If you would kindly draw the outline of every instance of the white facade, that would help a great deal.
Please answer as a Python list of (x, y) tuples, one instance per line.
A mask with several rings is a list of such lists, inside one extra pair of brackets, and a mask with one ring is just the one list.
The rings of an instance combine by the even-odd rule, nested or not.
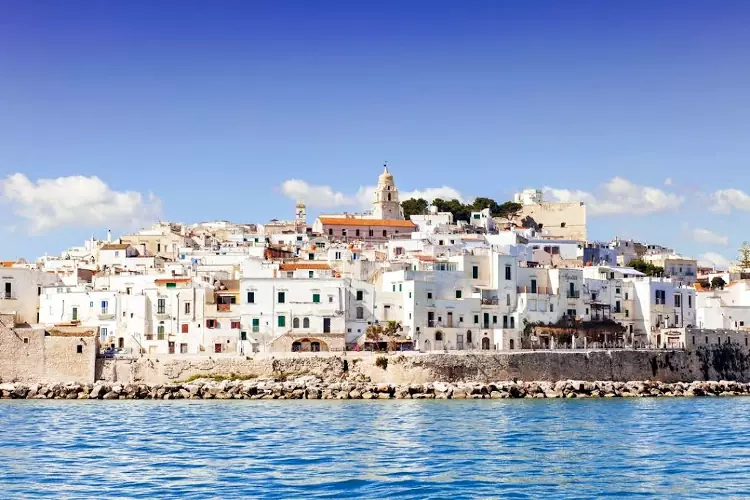
[(18, 322), (34, 324), (39, 322), (40, 296), (44, 287), (62, 282), (60, 278), (56, 275), (37, 270), (18, 268), (12, 268), (2, 267), (0, 271), (0, 314), (15, 314)]

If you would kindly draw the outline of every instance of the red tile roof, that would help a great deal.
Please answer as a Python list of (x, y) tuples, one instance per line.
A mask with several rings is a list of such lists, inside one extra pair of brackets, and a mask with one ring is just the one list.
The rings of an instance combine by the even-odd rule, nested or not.
[(283, 271), (306, 270), (330, 270), (330, 266), (328, 264), (322, 263), (300, 262), (302, 263), (290, 263), (280, 264), (279, 269)]
[(320, 217), (319, 219), (323, 225), (353, 226), (372, 227), (389, 227), (408, 228), (412, 229), (417, 226), (409, 220), (368, 219), (343, 217), (339, 218), (333, 217)]

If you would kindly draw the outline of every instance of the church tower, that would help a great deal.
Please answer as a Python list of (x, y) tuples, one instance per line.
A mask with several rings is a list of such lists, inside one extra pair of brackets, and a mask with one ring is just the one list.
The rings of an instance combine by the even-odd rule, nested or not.
[(295, 225), (298, 232), (300, 231), (304, 232), (307, 226), (306, 215), (306, 206), (301, 200), (297, 202), (295, 209)]
[(395, 186), (392, 174), (389, 172), (386, 163), (383, 173), (379, 176), (378, 185), (375, 194), (375, 199), (373, 205), (373, 218), (378, 219), (389, 219), (404, 220), (403, 212), (399, 202), (398, 191)]

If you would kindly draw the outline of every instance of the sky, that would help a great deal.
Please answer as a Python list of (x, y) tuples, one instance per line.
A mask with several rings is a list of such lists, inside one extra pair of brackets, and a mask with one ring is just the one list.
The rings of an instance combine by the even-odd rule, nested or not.
[(246, 223), (293, 218), (296, 198), (306, 201), (310, 219), (319, 213), (367, 209), (382, 165), (387, 160), (403, 198), (409, 196), (510, 199), (521, 188), (541, 188), (549, 200), (581, 200), (587, 203), (590, 239), (631, 238), (669, 246), (697, 258), (725, 265), (748, 235), (750, 208), (750, 29), (750, 2), (691, 1), (571, 2), (317, 1), (45, 1), (0, 0), (0, 259), (56, 254), (93, 236), (103, 239), (110, 228), (116, 236), (161, 219), (188, 223), (220, 219)]

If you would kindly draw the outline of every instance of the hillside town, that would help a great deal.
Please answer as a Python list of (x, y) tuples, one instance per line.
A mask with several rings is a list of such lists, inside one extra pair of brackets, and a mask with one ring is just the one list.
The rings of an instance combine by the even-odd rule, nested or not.
[(305, 203), (297, 202), (291, 220), (272, 220), (265, 223), (206, 222), (189, 225), (164, 221), (134, 233), (89, 240), (56, 256), (45, 256), (34, 262), (2, 261), (0, 305), (3, 332), (20, 345), (71, 337), (78, 351), (95, 349), (98, 356), (232, 356), (265, 353), (337, 351), (512, 351), (532, 349), (651, 348), (683, 349), (708, 344), (732, 343), (746, 346), (750, 329), (750, 281), (742, 262), (728, 270), (700, 268), (696, 260), (656, 244), (628, 240), (588, 241), (585, 203), (545, 202), (542, 190), (525, 190), (504, 204), (480, 197), (470, 205), (442, 200), (401, 200), (393, 175), (386, 166), (379, 176), (371, 211), (362, 214), (332, 213), (308, 221)]

